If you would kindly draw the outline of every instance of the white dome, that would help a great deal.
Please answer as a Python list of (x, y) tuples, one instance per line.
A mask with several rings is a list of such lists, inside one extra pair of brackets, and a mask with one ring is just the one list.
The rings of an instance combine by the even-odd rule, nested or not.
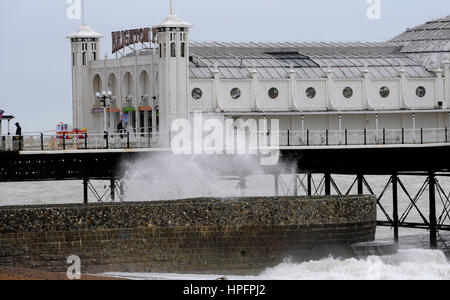
[(193, 25), (187, 22), (182, 20), (178, 15), (168, 15), (170, 16), (166, 17), (164, 21), (158, 25), (154, 26), (154, 28), (177, 27), (182, 28), (189, 28), (193, 27)]
[(77, 32), (67, 36), (67, 38), (71, 39), (72, 38), (103, 38), (103, 35), (92, 30), (89, 26), (83, 25), (78, 29), (78, 31)]

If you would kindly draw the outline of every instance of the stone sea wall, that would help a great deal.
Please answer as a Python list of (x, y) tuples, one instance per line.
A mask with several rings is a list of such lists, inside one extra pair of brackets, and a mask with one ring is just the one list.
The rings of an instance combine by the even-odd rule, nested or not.
[(95, 273), (108, 271), (151, 272), (228, 273), (253, 273), (278, 264), (288, 258), (300, 261), (332, 254), (344, 256), (352, 244), (374, 240), (376, 227), (376, 199), (371, 196), (340, 196), (336, 197), (295, 197), (216, 199), (192, 199), (175, 201), (105, 204), (0, 207), (0, 265), (35, 268), (56, 271), (65, 271), (67, 267), (66, 261), (69, 256), (76, 255), (81, 258), (83, 272)]

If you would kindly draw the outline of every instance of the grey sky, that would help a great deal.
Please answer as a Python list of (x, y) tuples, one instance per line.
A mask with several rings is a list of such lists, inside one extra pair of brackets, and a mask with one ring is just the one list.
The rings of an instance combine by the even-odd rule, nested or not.
[[(366, 0), (174, 0), (175, 12), (186, 20), (194, 24), (191, 37), (194, 41), (385, 41), (401, 33), (408, 27), (419, 25), (432, 19), (443, 17), (450, 14), (450, 0), (382, 0), (381, 20), (373, 21), (367, 19), (366, 12), (368, 5)], [(55, 129), (57, 123), (61, 121), (72, 123), (71, 102), (70, 44), (65, 36), (75, 32), (82, 22), (67, 20), (66, 13), (68, 6), (65, 0), (0, 0), (0, 34), (1, 38), (0, 57), (0, 108), (17, 117), (25, 132)], [(102, 41), (102, 57), (106, 51), (111, 56), (111, 31), (151, 26), (162, 21), (169, 11), (169, 0), (85, 0), (87, 25), (106, 36)]]

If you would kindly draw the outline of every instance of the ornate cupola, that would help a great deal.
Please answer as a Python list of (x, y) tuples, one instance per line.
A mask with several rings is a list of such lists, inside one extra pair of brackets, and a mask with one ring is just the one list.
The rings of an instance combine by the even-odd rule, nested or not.
[(73, 119), (73, 124), (74, 128), (85, 128), (91, 126), (84, 121), (89, 119), (92, 106), (88, 105), (91, 99), (84, 93), (93, 89), (89, 87), (91, 83), (88, 79), (89, 77), (89, 61), (95, 61), (99, 58), (100, 48), (100, 40), (104, 36), (101, 34), (96, 32), (86, 25), (85, 21), (84, 6), (83, 8), (83, 15), (82, 26), (74, 33), (67, 36), (71, 43), (72, 75)]
[(183, 20), (173, 12), (172, 0), (170, 2), (170, 14), (163, 22), (153, 27), (157, 31), (159, 63), (159, 91), (160, 99), (159, 103), (160, 117), (161, 142), (163, 146), (169, 146), (169, 132), (173, 121), (180, 119), (189, 119), (188, 91), (189, 73), (189, 30), (193, 25)]

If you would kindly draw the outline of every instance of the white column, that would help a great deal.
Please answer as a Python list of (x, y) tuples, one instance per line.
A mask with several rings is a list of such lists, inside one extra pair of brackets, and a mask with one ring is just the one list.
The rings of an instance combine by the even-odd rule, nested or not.
[(363, 108), (371, 109), (369, 101), (368, 102), (370, 91), (370, 72), (366, 66), (364, 71), (363, 74), (364, 79), (363, 90)]
[(258, 107), (257, 98), (259, 89), (258, 88), (259, 79), (258, 76), (258, 72), (256, 69), (256, 67), (253, 67), (251, 73), (251, 79), (252, 77), (251, 84), (251, 96), (252, 102), (254, 109), (254, 111), (259, 111), (260, 109), (260, 107)]
[(376, 135), (377, 139), (379, 137), (378, 133), (379, 129), (379, 115), (377, 114), (375, 114), (375, 119), (376, 117), (375, 123), (376, 127), (375, 125)]
[(288, 100), (289, 109), (294, 110), (295, 112), (295, 107), (296, 107), (295, 103), (296, 89), (296, 73), (294, 68), (292, 64), (291, 63), (289, 74), (290, 81), (289, 86), (289, 102)]
[(304, 141), (305, 139), (305, 117), (302, 113), (301, 118), (301, 128), (303, 139)]
[(400, 104), (400, 108), (408, 108), (408, 104), (405, 102), (406, 98), (406, 92), (407, 84), (406, 71), (403, 67), (400, 71), (401, 81), (401, 91), (400, 96), (401, 94)]
[(446, 108), (446, 104), (444, 100), (444, 91), (443, 86), (442, 69), (438, 69), (434, 72), (436, 73), (436, 78), (437, 82), (436, 83), (437, 95), (435, 106), (437, 107), (439, 102), (441, 102), (443, 103), (442, 108)]
[(148, 126), (148, 111), (144, 111), (144, 133), (149, 133)]
[(450, 112), (448, 115), (448, 121), (447, 128), (450, 128)]
[(413, 143), (417, 142), (416, 141), (416, 115), (415, 113), (412, 114), (412, 118), (413, 134), (414, 138), (413, 139)]
[(152, 102), (153, 104), (151, 113), (152, 115), (152, 132), (153, 134), (157, 133), (156, 112), (157, 114), (156, 107), (156, 103), (157, 105), (156, 99), (156, 95), (155, 98), (152, 98)]
[[(450, 61), (446, 61), (445, 63), (444, 74), (445, 78), (444, 79), (445, 84), (444, 85), (444, 92), (445, 96), (444, 107), (446, 108), (450, 106)], [(449, 125), (450, 127), (450, 124)]]
[(116, 113), (109, 112), (108, 117), (109, 115), (109, 130), (111, 131), (115, 131), (118, 124), (115, 124), (114, 118), (114, 114)]
[(136, 132), (138, 135), (141, 131), (141, 114), (139, 109), (139, 105), (137, 105), (136, 110), (136, 114), (135, 112), (136, 118)]
[(331, 100), (331, 96), (333, 92), (333, 71), (330, 67), (327, 71), (327, 76), (326, 95), (326, 108), (335, 110), (334, 109), (330, 100)]
[(218, 64), (216, 63), (214, 66), (213, 76), (214, 80), (213, 89), (213, 110), (215, 110), (219, 113), (222, 109), (219, 102), (218, 95), (220, 93), (218, 93), (220, 86), (220, 72), (218, 68)]

